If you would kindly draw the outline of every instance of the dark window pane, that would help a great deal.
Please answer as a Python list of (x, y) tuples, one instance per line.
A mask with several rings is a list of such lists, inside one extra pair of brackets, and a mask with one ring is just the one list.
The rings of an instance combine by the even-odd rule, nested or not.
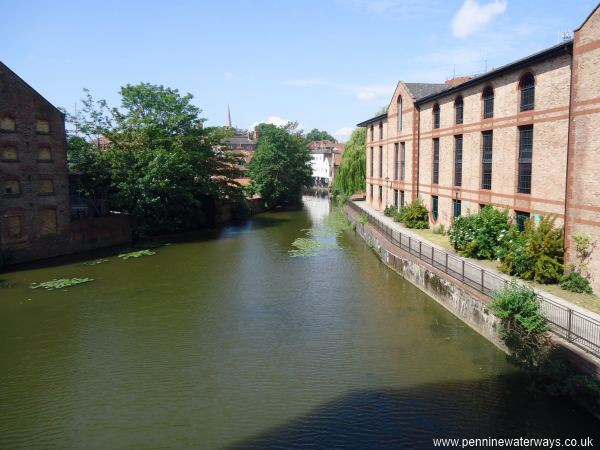
[(397, 120), (398, 127), (398, 131), (401, 131), (403, 126), (403, 119), (402, 115), (403, 111), (403, 106), (402, 97), (398, 97), (398, 122)]
[(463, 97), (458, 97), (455, 103), (455, 123), (458, 124), (462, 124), (463, 122)]
[(398, 145), (396, 142), (394, 145), (394, 180), (397, 180), (399, 175), (399, 166), (398, 162), (399, 154)]
[(432, 216), (434, 221), (437, 221), (438, 219), (438, 197), (436, 196), (432, 196)]
[(515, 211), (516, 215), (516, 224), (519, 231), (524, 231), (525, 227), (525, 223), (530, 217), (530, 212)]
[(400, 206), (400, 207), (404, 207), (405, 201), (405, 192), (403, 191), (401, 191)]
[(440, 108), (438, 104), (435, 104), (433, 108), (433, 128), (435, 128), (436, 129), (440, 127)]
[(454, 186), (462, 186), (462, 147), (463, 139), (462, 135), (459, 136), (455, 136), (455, 144), (454, 167)]
[(518, 184), (518, 192), (522, 193), (531, 194), (532, 161), (533, 133), (533, 126), (525, 126), (519, 128), (519, 151)]
[(482, 180), (481, 189), (491, 189), (492, 179), (492, 165), (493, 143), (493, 131), (482, 132), (483, 138), (482, 167)]
[(439, 182), (439, 139), (434, 139), (433, 142), (433, 179), (432, 183), (434, 184), (438, 184)]
[(381, 146), (379, 146), (379, 177), (382, 178), (383, 178), (383, 147)]
[(488, 87), (484, 92), (484, 118), (492, 118), (493, 116), (494, 104), (494, 93), (492, 88)]
[(405, 143), (401, 143), (401, 179), (404, 180), (405, 178), (405, 167), (406, 163), (405, 156), (406, 156), (405, 149)]
[(461, 214), (461, 200), (453, 200), (453, 217), (456, 218), (460, 216)]
[(520, 110), (523, 111), (534, 110), (535, 85), (534, 78), (532, 74), (526, 74), (521, 80), (520, 86), (521, 94), (521, 101)]

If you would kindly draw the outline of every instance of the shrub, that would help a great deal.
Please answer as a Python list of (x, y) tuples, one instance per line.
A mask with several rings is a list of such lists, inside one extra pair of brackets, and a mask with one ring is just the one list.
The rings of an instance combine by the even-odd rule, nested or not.
[(532, 219), (526, 220), (525, 229), (521, 234), (514, 230), (510, 233), (505, 253), (501, 257), (501, 270), (508, 274), (517, 276), (526, 280), (531, 280), (545, 284), (557, 283), (562, 277), (564, 268), (563, 263), (564, 258), (563, 247), (563, 228), (554, 226), (555, 218), (544, 217), (537, 227)]
[(454, 248), (456, 250), (465, 256), (480, 259), (495, 259), (499, 257), (506, 245), (511, 227), (510, 221), (507, 210), (500, 211), (490, 206), (486, 206), (477, 214), (462, 216), (456, 218), (448, 233), (450, 241)]
[(594, 292), (593, 291), (587, 279), (585, 278), (579, 273), (575, 271), (571, 271), (563, 276), (560, 282), (560, 287), (571, 292), (591, 294)]
[(385, 207), (384, 211), (384, 215), (388, 217), (393, 217), (397, 210), (393, 205), (389, 205)]
[(402, 208), (399, 212), (394, 215), (394, 221), (401, 222), (408, 228), (421, 229), (425, 229), (429, 227), (429, 217), (427, 208), (422, 203), (421, 199), (417, 198), (407, 207)]

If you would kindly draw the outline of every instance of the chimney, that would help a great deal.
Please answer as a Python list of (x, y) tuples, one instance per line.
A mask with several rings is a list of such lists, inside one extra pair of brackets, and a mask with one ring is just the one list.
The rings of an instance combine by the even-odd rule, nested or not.
[(460, 76), (462, 77), (457, 77), (447, 80), (446, 80), (445, 84), (449, 87), (453, 87), (469, 81), (469, 80), (473, 78), (469, 76)]

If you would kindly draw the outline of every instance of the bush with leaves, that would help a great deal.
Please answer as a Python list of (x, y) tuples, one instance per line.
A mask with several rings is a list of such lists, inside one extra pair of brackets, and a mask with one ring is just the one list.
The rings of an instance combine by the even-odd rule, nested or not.
[(393, 205), (389, 205), (384, 208), (384, 215), (388, 217), (393, 217), (397, 210)]
[(570, 271), (569, 273), (565, 274), (562, 278), (560, 282), (560, 287), (571, 292), (591, 294), (594, 293), (587, 279), (582, 276), (579, 272), (575, 271)]
[(531, 280), (544, 284), (558, 283), (562, 277), (564, 269), (563, 263), (564, 259), (563, 242), (563, 227), (555, 227), (555, 219), (551, 217), (544, 217), (537, 226), (534, 221), (530, 219), (526, 221), (524, 231), (520, 233), (515, 230), (511, 231), (507, 244), (506, 251), (501, 257), (501, 264), (500, 269), (507, 274), (517, 276), (526, 280)]
[(499, 257), (506, 245), (511, 225), (507, 210), (500, 211), (488, 205), (481, 209), (478, 214), (467, 215), (456, 218), (448, 233), (450, 242), (454, 248), (456, 250), (465, 256), (480, 259), (495, 259)]
[(359, 127), (354, 130), (348, 142), (346, 143), (339, 168), (336, 174), (332, 188), (333, 196), (344, 196), (348, 197), (353, 194), (365, 191), (366, 169), (366, 127)]
[(425, 229), (429, 227), (429, 214), (427, 209), (420, 198), (416, 198), (409, 206), (401, 208), (400, 211), (395, 212), (393, 217), (396, 222), (401, 222), (408, 228), (421, 229)]

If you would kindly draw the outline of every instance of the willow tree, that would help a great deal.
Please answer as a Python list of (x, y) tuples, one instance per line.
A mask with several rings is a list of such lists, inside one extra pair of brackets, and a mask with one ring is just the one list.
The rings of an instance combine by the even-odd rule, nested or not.
[(360, 127), (354, 130), (348, 142), (346, 143), (340, 166), (336, 175), (333, 187), (333, 193), (338, 196), (345, 197), (356, 193), (365, 191), (366, 183), (366, 128)]

